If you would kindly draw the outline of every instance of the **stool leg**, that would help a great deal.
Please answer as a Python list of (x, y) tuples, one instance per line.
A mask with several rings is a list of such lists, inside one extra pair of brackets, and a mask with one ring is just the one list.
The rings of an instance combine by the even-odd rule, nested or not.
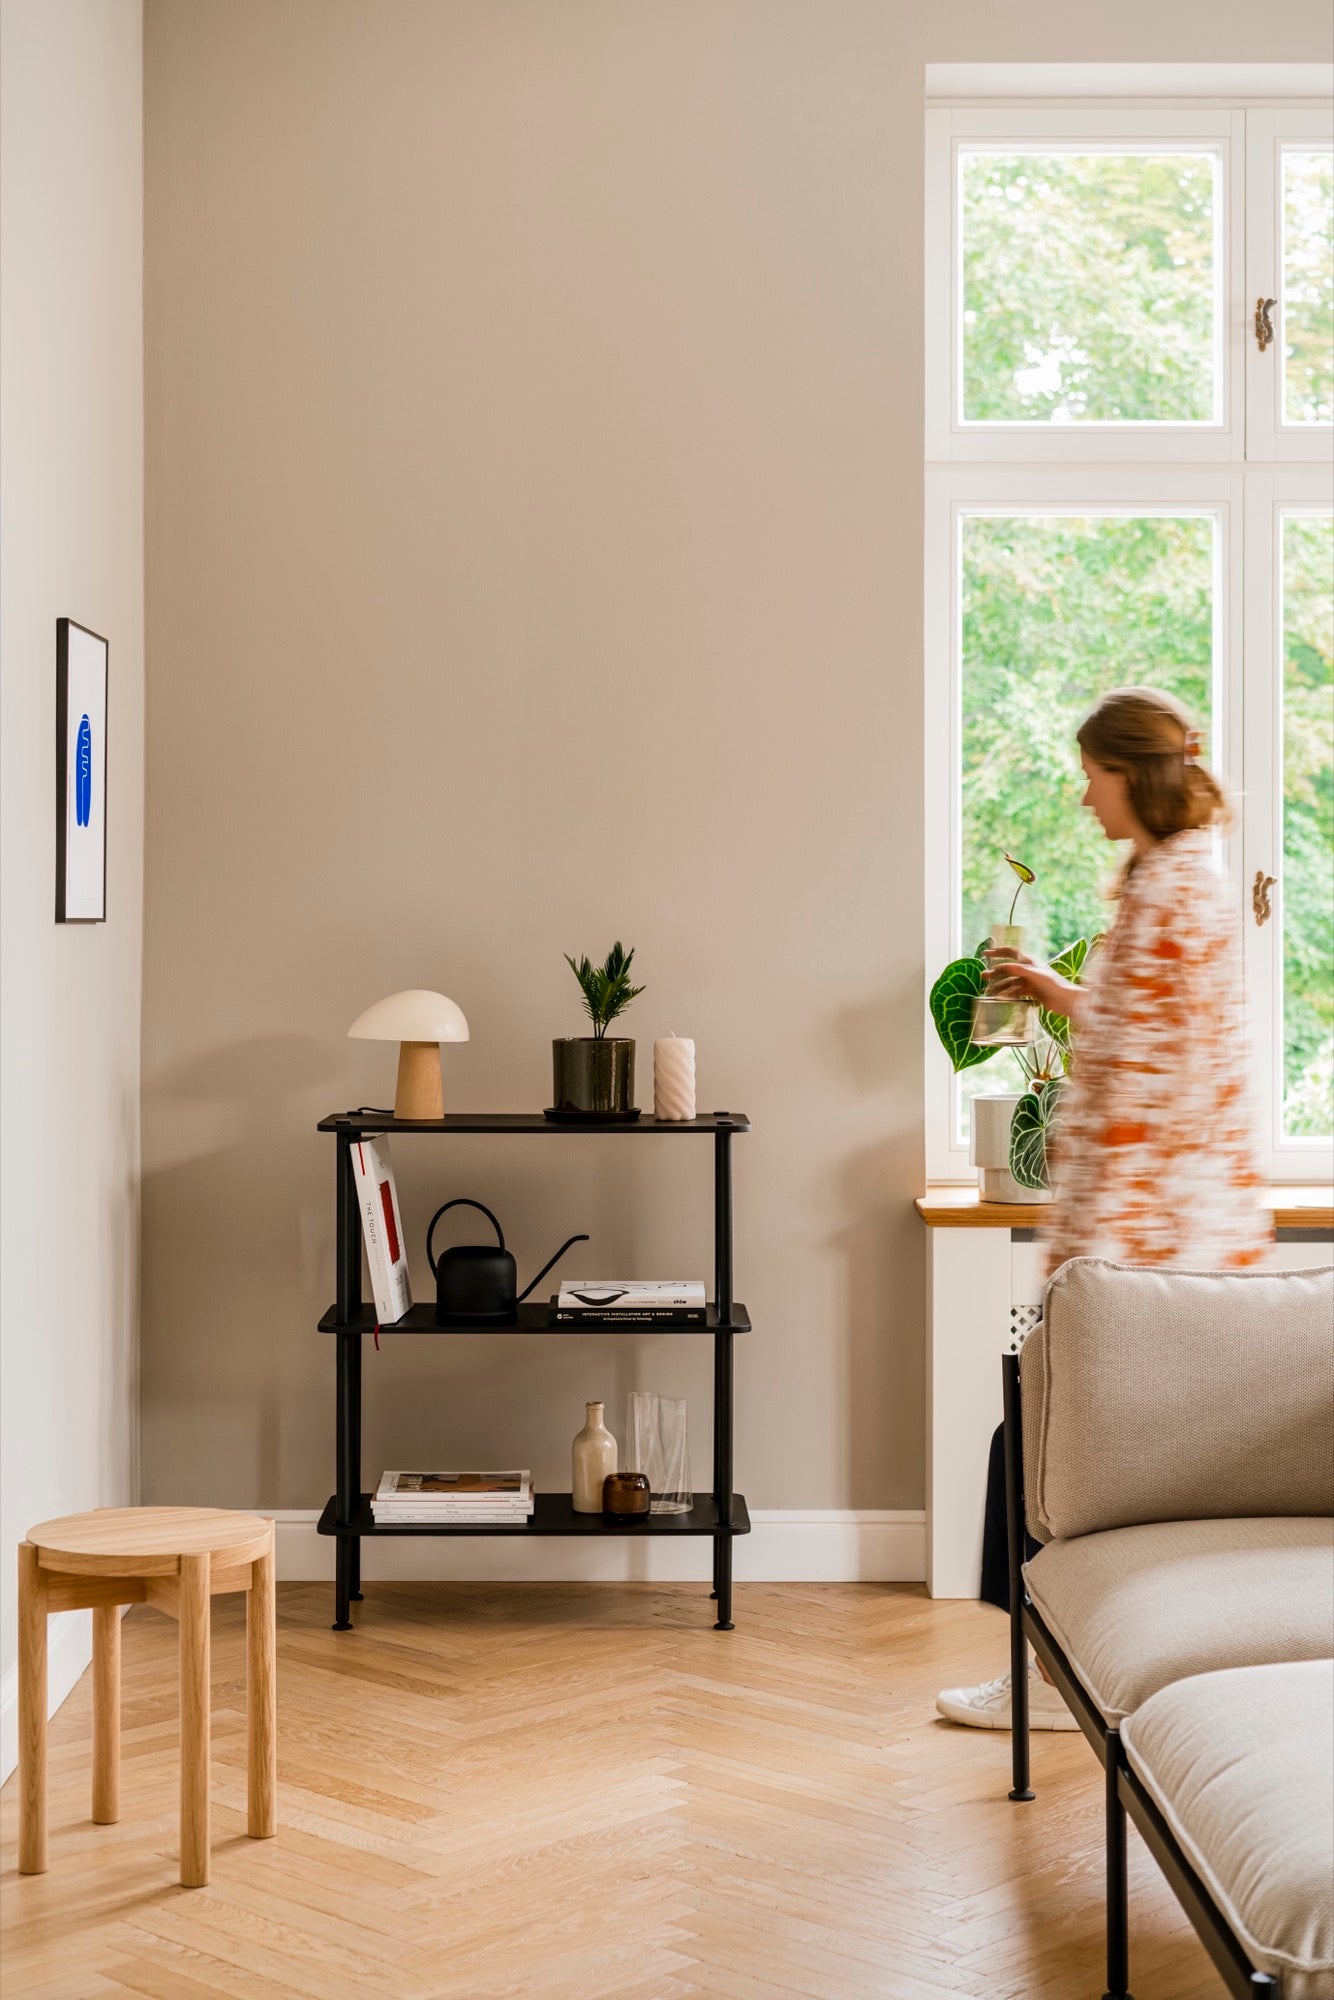
[(121, 1656), (120, 1607), (113, 1605), (99, 1605), (93, 1608), (93, 1763), (92, 1818), (96, 1824), (114, 1824), (120, 1819), (120, 1746)]
[(248, 1702), (248, 1835), (256, 1839), (271, 1838), (276, 1832), (276, 1637), (275, 1556), (272, 1543), (268, 1551), (251, 1565), (251, 1588), (247, 1597)]
[(206, 1554), (181, 1556), (179, 1578), (180, 1769), (180, 1882), (185, 1887), (207, 1886), (209, 1880), (210, 1640), (210, 1557)]
[(18, 1549), (18, 1694), (20, 1802), (19, 1871), (27, 1875), (47, 1871), (47, 1620), (45, 1587), (39, 1566), (37, 1546), (25, 1541)]

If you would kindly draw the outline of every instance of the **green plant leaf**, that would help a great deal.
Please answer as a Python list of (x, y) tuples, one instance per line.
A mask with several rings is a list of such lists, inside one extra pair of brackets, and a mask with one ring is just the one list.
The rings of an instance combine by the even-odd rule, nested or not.
[(1011, 1127), (1010, 1152), (1010, 1171), (1021, 1186), (1036, 1191), (1050, 1187), (1048, 1149), (1059, 1115), (1064, 1086), (1060, 1079), (1053, 1079), (1041, 1088), (1028, 1091), (1016, 1105)]
[[(1060, 953), (1050, 961), (1051, 969), (1076, 984), (1080, 983), (1082, 971), (1090, 953), (1100, 939), (1080, 937), (1064, 947)], [(1068, 1071), (1071, 1033), (1071, 1024), (1068, 1016), (1041, 1008), (1040, 1018), (1043, 1031), (1055, 1042), (1061, 1054), (1063, 1066)]]
[(567, 953), (565, 957), (581, 988), (585, 1007), (593, 1026), (595, 1040), (603, 1038), (607, 1027), (645, 989), (641, 986), (632, 986), (629, 981), (629, 970), (634, 957), (634, 948), (626, 953), (621, 942), (617, 940), (602, 966), (594, 966), (585, 954), (578, 962)]
[(1024, 885), (1031, 885), (1035, 883), (1036, 879), (1035, 873), (1025, 864), (1003, 850), (1004, 858), (1019, 879), (1020, 883)]
[(946, 967), (931, 989), (928, 1006), (939, 1037), (956, 1073), (992, 1058), (995, 1047), (979, 1047), (971, 1042), (973, 1002), (985, 989), (986, 969), (980, 955), (955, 961)]

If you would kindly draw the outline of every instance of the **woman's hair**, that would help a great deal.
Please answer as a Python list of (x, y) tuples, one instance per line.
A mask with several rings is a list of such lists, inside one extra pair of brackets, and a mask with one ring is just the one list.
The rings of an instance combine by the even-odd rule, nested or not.
[(1147, 687), (1126, 687), (1103, 696), (1075, 733), (1081, 749), (1097, 764), (1126, 775), (1129, 804), (1148, 833), (1158, 839), (1228, 819), (1228, 805), (1219, 783), (1198, 758), (1199, 736), (1186, 709), (1173, 696)]

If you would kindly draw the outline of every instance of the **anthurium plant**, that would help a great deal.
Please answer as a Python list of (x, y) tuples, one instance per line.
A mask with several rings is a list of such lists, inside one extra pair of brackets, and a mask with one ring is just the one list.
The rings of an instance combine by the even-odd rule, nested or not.
[[(1048, 1144), (1058, 1116), (1062, 1091), (1071, 1064), (1071, 1023), (1068, 1017), (1039, 1009), (1040, 1037), (1033, 1047), (1011, 1047), (1028, 1083), (1011, 1123), (1010, 1171), (1020, 1186), (1039, 1191), (1050, 1187)], [(987, 992), (988, 969), (984, 954), (993, 942), (987, 938), (969, 955), (948, 964), (931, 989), (929, 1007), (937, 1033), (956, 1074), (992, 1058), (998, 1051), (996, 1045), (979, 1045), (972, 1040), (974, 1002)], [(1050, 961), (1052, 970), (1077, 984), (1094, 940), (1082, 937), (1067, 945)], [(1037, 879), (1033, 870), (1007, 853), (1004, 857), (1018, 879), (1007, 922), (1012, 927), (1020, 893)]]

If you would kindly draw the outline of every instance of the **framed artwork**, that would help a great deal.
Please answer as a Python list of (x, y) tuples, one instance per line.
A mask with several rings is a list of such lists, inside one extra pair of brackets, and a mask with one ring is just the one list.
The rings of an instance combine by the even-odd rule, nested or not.
[(108, 641), (69, 618), (57, 619), (56, 786), (56, 922), (66, 923), (106, 921), (106, 834)]

